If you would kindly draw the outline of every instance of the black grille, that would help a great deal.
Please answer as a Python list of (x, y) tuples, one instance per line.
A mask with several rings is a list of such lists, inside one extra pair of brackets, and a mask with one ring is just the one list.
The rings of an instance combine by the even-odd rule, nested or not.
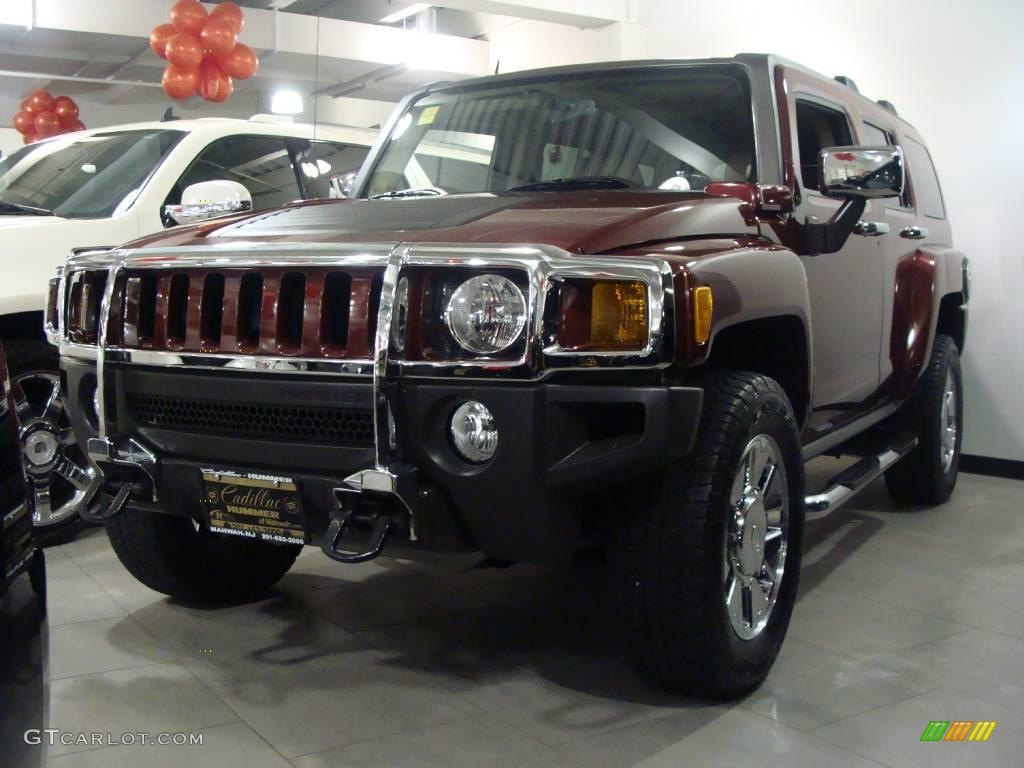
[(373, 444), (373, 423), (371, 410), (308, 407), (229, 402), (132, 394), (128, 393), (127, 400), (137, 423), (159, 428), (292, 441), (368, 446)]

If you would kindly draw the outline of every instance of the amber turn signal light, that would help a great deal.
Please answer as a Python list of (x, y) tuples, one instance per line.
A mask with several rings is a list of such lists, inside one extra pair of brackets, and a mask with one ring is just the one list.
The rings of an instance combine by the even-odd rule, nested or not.
[(647, 285), (642, 281), (600, 280), (574, 280), (567, 283), (563, 291), (560, 314), (559, 343), (562, 348), (583, 351), (642, 351), (649, 342), (648, 296)]
[(713, 297), (711, 288), (707, 286), (698, 286), (692, 290), (692, 299), (694, 323), (694, 338), (698, 345), (706, 344), (710, 337), (711, 333), (713, 310)]

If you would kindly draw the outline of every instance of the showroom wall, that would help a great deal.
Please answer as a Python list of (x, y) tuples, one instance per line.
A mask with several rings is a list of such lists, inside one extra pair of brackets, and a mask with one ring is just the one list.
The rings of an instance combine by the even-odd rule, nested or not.
[(901, 114), (921, 131), (928, 142), (941, 179), (957, 247), (970, 255), (974, 279), (967, 350), (964, 361), (966, 394), (966, 453), (1024, 461), (1024, 413), (1019, 404), (1024, 371), (1024, 262), (1015, 229), (1022, 215), (1018, 207), (1024, 175), (1024, 155), (1018, 146), (1024, 117), (1024, 58), (1020, 54), (1020, 31), (1024, 26), (1024, 4), (1017, 0), (978, 0), (971, 4), (946, 0), (862, 0), (855, 4), (778, 0), (771, 3), (681, 0), (639, 0), (639, 21), (645, 27), (646, 55), (653, 57), (729, 56), (742, 51), (778, 53), (829, 75), (844, 74), (853, 78), (866, 96), (891, 100)]

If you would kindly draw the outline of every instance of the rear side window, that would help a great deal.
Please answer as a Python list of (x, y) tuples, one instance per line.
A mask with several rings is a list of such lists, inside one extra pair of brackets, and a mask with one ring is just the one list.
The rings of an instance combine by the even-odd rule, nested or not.
[[(862, 123), (860, 130), (861, 145), (866, 146), (900, 146), (896, 137), (890, 132), (869, 123)], [(896, 198), (885, 198), (883, 202), (885, 207), (891, 209), (910, 208), (909, 193), (909, 185), (905, 184), (902, 197)]]
[(326, 141), (310, 142), (306, 140), (293, 140), (292, 145), (296, 148), (297, 159), (308, 198), (334, 198), (346, 196), (350, 186), (369, 151), (367, 146)]
[(914, 191), (918, 209), (924, 216), (941, 219), (945, 217), (944, 205), (938, 179), (930, 156), (926, 148), (921, 144), (912, 139), (908, 138), (905, 144), (904, 148), (909, 174)]
[(843, 112), (808, 101), (798, 100), (796, 104), (798, 144), (802, 182), (805, 189), (812, 190), (819, 190), (819, 154), (822, 149), (838, 146), (848, 146), (853, 144), (851, 130), (847, 117)]

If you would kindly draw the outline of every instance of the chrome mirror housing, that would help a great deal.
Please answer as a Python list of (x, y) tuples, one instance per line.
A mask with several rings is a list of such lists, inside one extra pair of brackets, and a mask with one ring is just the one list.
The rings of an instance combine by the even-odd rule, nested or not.
[(187, 187), (182, 194), (182, 203), (177, 205), (166, 205), (163, 210), (168, 218), (181, 225), (192, 224), (224, 215), (252, 210), (252, 198), (248, 189), (238, 182), (226, 180), (213, 180), (193, 184)]
[(868, 199), (899, 197), (902, 193), (904, 185), (904, 166), (902, 152), (898, 146), (883, 147), (835, 147), (823, 149), (820, 154), (820, 191), (826, 196), (843, 198), (856, 197)]

